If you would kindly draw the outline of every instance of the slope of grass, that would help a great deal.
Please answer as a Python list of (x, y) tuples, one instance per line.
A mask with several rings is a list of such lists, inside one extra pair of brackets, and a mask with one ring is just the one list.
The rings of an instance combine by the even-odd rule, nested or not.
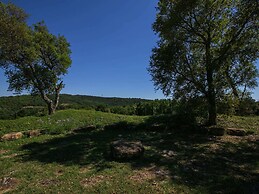
[[(142, 130), (139, 126), (146, 124), (155, 118), (154, 123), (159, 123), (163, 120), (158, 117), (154, 118), (144, 117), (134, 117), (110, 114), (100, 112), (68, 110), (59, 112), (51, 117), (31, 117), (10, 121), (0, 121), (2, 128), (6, 131), (16, 128), (25, 129), (34, 128), (34, 123), (39, 128), (43, 128), (54, 132), (58, 128), (65, 133), (53, 135), (46, 134), (38, 137), (21, 139), (8, 142), (0, 142), (0, 192), (19, 193), (252, 193), (257, 191), (259, 187), (259, 140), (257, 127), (258, 117), (249, 118), (229, 117), (220, 118), (220, 124), (228, 123), (232, 128), (237, 125), (246, 126), (249, 122), (256, 134), (243, 137), (224, 136), (220, 137), (201, 135), (172, 130), (158, 131)], [(108, 153), (110, 142), (117, 139), (140, 140), (144, 145), (146, 150), (143, 158), (131, 161), (119, 162), (111, 160)], [(69, 132), (70, 127), (86, 126), (91, 124), (98, 125), (96, 130), (80, 132)]]
[(131, 122), (136, 124), (142, 122), (146, 117), (132, 116), (128, 116), (101, 112), (92, 110), (75, 110), (69, 109), (71, 110), (67, 110), (59, 111), (55, 114), (50, 116), (36, 117), (25, 117), (14, 120), (0, 120), (0, 135), (3, 135), (4, 133), (22, 131), (33, 130), (37, 129), (44, 130), (48, 133), (64, 133), (76, 128), (85, 127), (90, 125), (94, 125), (98, 128), (117, 122), (127, 122), (131, 123)]

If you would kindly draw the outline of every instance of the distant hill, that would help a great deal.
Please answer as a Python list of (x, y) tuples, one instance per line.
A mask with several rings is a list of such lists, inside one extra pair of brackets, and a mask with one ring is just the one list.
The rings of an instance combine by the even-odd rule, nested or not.
[[(43, 101), (39, 96), (23, 95), (19, 96), (0, 97), (0, 119), (12, 119), (21, 116), (35, 115), (39, 116), (45, 114), (46, 114), (46, 105)], [(137, 104), (137, 103), (151, 101), (146, 99), (134, 98), (128, 98), (106, 97), (91, 96), (83, 95), (77, 95), (61, 94), (60, 101), (58, 109), (67, 109), (71, 108), (78, 109), (94, 109), (99, 106), (125, 106)]]

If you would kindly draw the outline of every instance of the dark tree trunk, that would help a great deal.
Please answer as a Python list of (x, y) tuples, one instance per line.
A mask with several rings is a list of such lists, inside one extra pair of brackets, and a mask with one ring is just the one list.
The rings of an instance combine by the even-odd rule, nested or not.
[(208, 110), (209, 116), (208, 121), (208, 125), (216, 125), (217, 123), (216, 116), (217, 118), (216, 103), (216, 97), (214, 81), (213, 75), (215, 68), (211, 61), (211, 52), (210, 54), (211, 46), (211, 38), (210, 29), (207, 35), (209, 35), (208, 36), (206, 44), (206, 67), (207, 75), (208, 91), (206, 94), (207, 101), (208, 105)]
[(216, 103), (215, 94), (214, 96), (213, 94), (209, 96), (207, 100), (208, 102), (208, 110), (209, 116), (208, 121), (208, 125), (216, 125), (217, 123), (217, 114), (216, 107)]

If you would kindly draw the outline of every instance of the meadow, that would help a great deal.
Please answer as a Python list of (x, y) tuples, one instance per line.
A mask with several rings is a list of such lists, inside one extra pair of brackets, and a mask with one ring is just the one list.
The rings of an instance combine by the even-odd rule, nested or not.
[[(51, 116), (35, 117), (25, 117), (14, 120), (0, 120), (0, 132), (1, 136), (6, 133), (39, 129), (43, 131), (41, 136), (29, 138), (25, 137), (12, 141), (0, 141), (0, 193), (257, 193), (259, 186), (259, 116), (241, 117), (220, 115), (218, 127), (244, 128), (248, 133), (244, 136), (218, 135), (202, 132), (201, 126), (197, 126), (183, 122), (179, 123), (179, 118), (167, 115), (157, 116), (130, 116), (99, 112), (92, 110), (62, 110)], [(145, 148), (144, 156), (138, 159), (126, 161), (113, 161), (109, 155), (110, 142), (118, 139), (135, 140), (141, 141)]]

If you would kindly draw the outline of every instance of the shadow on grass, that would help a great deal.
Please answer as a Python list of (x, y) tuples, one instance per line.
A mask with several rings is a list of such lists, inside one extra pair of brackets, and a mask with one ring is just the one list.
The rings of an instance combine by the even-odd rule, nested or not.
[(195, 128), (194, 123), (191, 122), (181, 126), (175, 122), (173, 118), (167, 116), (163, 117), (154, 117), (147, 120), (145, 124), (136, 125), (124, 122), (116, 123), (113, 125), (107, 126), (103, 129), (91, 130), (82, 130), (78, 133), (72, 133), (62, 137), (54, 138), (44, 142), (27, 144), (22, 147), (26, 154), (22, 156), (22, 160), (27, 161), (39, 161), (43, 163), (58, 163), (64, 165), (93, 165), (99, 172), (111, 167), (108, 153), (110, 141), (121, 139), (140, 140), (148, 147), (143, 158), (136, 160), (127, 162), (131, 164), (133, 169), (140, 169), (152, 166), (161, 167), (165, 168), (169, 171), (171, 180), (176, 183), (186, 185), (192, 188), (199, 188), (209, 193), (256, 193), (259, 189), (259, 175), (258, 171), (259, 159), (259, 141), (246, 138), (233, 138), (229, 140), (224, 137), (218, 137), (195, 134), (191, 132), (190, 128)]

